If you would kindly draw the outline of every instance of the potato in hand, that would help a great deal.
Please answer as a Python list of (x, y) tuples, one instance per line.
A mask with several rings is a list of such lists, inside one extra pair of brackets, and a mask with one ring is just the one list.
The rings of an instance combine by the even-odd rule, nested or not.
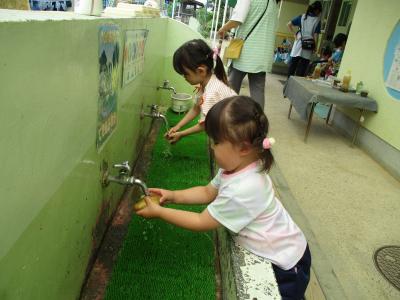
[(136, 202), (133, 206), (134, 210), (137, 211), (142, 209), (146, 207), (147, 206), (145, 201), (145, 197), (149, 197), (152, 202), (159, 204), (160, 202), (160, 196), (158, 195), (153, 195), (147, 196), (143, 195), (138, 202)]

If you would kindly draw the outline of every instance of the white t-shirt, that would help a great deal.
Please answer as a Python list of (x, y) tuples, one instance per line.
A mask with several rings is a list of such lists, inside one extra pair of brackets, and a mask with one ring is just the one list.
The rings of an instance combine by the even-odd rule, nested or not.
[(239, 2), (238, 0), (233, 10), (230, 20), (237, 21), (243, 24), (246, 19), (250, 9), (250, 0), (240, 0)]
[(241, 245), (252, 253), (266, 258), (279, 267), (285, 270), (293, 268), (303, 255), (307, 245), (305, 237), (301, 230), (295, 223), (275, 195), (270, 177), (266, 172), (259, 172), (260, 166), (257, 162), (234, 174), (225, 174), (221, 168), (211, 183), (218, 191), (217, 197), (207, 208), (212, 217), (233, 233), (233, 238)]
[(200, 123), (204, 122), (206, 116), (211, 107), (221, 100), (229, 97), (237, 95), (234, 90), (233, 90), (223, 82), (221, 81), (213, 74), (205, 87), (203, 92), (198, 94), (198, 103), (201, 108)]

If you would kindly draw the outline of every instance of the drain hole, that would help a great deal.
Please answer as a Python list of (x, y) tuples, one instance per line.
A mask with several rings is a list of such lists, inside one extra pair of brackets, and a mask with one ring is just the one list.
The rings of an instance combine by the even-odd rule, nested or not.
[(382, 247), (375, 251), (374, 255), (374, 259), (375, 265), (378, 270), (384, 277), (387, 280), (396, 288), (400, 291), (400, 246), (395, 246), (389, 245), (391, 246), (386, 246)]

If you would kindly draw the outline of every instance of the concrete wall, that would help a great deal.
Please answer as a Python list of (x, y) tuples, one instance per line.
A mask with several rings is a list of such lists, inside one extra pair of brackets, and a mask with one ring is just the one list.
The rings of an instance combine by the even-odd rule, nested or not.
[[(110, 19), (90, 17), (82, 17), (69, 13), (21, 12), (0, 10), (0, 74), (0, 157), (2, 161), (0, 173), (0, 299), (74, 299), (78, 297), (90, 256), (99, 245), (107, 223), (112, 215), (124, 188), (113, 184), (104, 189), (100, 184), (101, 166), (104, 161), (110, 165), (126, 160), (134, 162), (150, 126), (150, 119), (140, 119), (141, 106), (151, 103), (166, 104), (169, 98), (166, 91), (156, 91), (155, 87), (166, 77), (179, 91), (192, 92), (191, 87), (181, 78), (175, 76), (170, 59), (173, 51), (184, 41), (199, 36), (183, 24), (167, 19), (154, 18), (132, 19)], [(144, 72), (128, 85), (121, 89), (122, 67), (122, 51), (120, 51), (117, 129), (99, 151), (95, 147), (98, 103), (99, 68), (98, 57), (99, 42), (98, 38), (99, 26), (104, 24), (117, 24), (120, 28), (120, 50), (124, 43), (124, 29), (149, 29), (149, 34), (146, 46)]]
[[(347, 43), (340, 69), (339, 77), (342, 77), (347, 70), (351, 70), (352, 74), (352, 84), (355, 85), (358, 81), (362, 80), (365, 86), (369, 91), (369, 95), (378, 102), (378, 114), (370, 113), (366, 115), (366, 119), (363, 125), (365, 128), (398, 150), (400, 150), (400, 134), (399, 129), (400, 101), (393, 98), (386, 90), (383, 75), (384, 56), (387, 42), (395, 26), (399, 21), (400, 1), (396, 0), (388, 0), (383, 4), (373, 0), (358, 1), (349, 35), (349, 39)], [(354, 110), (347, 110), (339, 108), (347, 115), (354, 119), (359, 117)], [(364, 27), (372, 21), (370, 20), (376, 20), (372, 26)]]

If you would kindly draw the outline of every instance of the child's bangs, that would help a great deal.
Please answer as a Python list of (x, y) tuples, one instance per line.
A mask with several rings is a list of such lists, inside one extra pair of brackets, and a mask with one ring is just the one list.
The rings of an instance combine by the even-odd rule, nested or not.
[(174, 69), (178, 74), (183, 75), (188, 75), (186, 71), (185, 72), (185, 68), (191, 70), (195, 70), (196, 68), (193, 64), (193, 62), (191, 58), (190, 60), (189, 54), (185, 49), (181, 47), (174, 53), (173, 60), (173, 65)]

